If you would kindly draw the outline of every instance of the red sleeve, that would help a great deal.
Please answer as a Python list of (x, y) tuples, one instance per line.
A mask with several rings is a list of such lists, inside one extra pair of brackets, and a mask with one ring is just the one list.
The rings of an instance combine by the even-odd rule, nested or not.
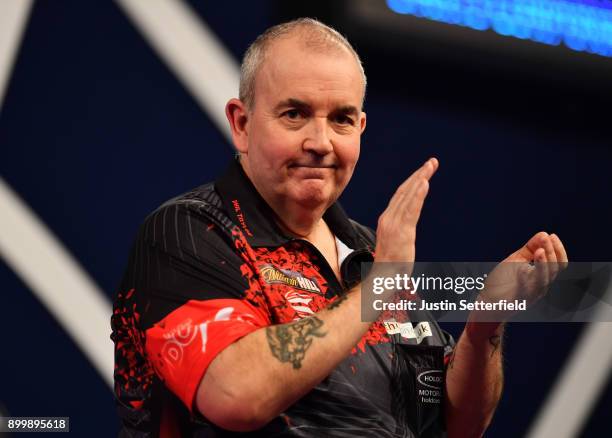
[(215, 299), (206, 301), (190, 300), (170, 313), (160, 321), (145, 331), (145, 350), (158, 375), (169, 389), (179, 397), (190, 411), (192, 411), (194, 398), (200, 382), (210, 362), (227, 346), (246, 335), (260, 328), (271, 324), (267, 315), (247, 302), (239, 299)]

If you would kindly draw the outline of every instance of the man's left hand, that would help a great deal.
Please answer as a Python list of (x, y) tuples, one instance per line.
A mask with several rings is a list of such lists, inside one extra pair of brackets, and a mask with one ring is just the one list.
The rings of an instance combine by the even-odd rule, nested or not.
[[(555, 280), (560, 270), (566, 269), (568, 262), (567, 254), (562, 242), (556, 234), (549, 234), (545, 232), (538, 232), (525, 245), (508, 257), (490, 273), (485, 283), (485, 287), (479, 299), (490, 302), (523, 300), (529, 305), (537, 301), (545, 295), (550, 285)], [(516, 311), (501, 311), (491, 315), (475, 314), (470, 316), (472, 320), (507, 321)]]

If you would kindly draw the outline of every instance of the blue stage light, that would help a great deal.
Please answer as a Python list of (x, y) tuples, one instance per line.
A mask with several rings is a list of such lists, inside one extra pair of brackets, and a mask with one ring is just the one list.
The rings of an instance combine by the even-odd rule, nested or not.
[(387, 0), (388, 8), (400, 14), (407, 14), (449, 24), (454, 24), (482, 31), (490, 29), (501, 35), (530, 40), (550, 45), (558, 45), (562, 42), (569, 48), (576, 51), (583, 51), (612, 58), (612, 1), (608, 0)]

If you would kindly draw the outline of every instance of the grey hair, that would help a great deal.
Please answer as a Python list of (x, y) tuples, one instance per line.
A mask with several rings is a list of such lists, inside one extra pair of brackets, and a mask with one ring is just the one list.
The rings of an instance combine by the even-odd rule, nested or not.
[(303, 31), (305, 35), (304, 44), (310, 48), (327, 50), (340, 47), (347, 49), (354, 57), (361, 73), (363, 84), (362, 106), (365, 98), (365, 92), (367, 80), (360, 58), (347, 39), (333, 28), (315, 19), (309, 18), (300, 18), (295, 20), (270, 27), (251, 44), (246, 51), (241, 65), (239, 91), (239, 98), (246, 106), (248, 110), (252, 109), (255, 103), (255, 84), (256, 76), (265, 59), (266, 53), (271, 44), (278, 39), (289, 35), (296, 31)]

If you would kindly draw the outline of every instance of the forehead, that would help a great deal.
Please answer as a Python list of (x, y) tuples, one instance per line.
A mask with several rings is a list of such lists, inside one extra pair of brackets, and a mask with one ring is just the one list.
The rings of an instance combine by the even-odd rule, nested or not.
[(355, 58), (345, 47), (338, 45), (310, 47), (297, 37), (292, 36), (274, 41), (267, 50), (265, 58), (256, 77), (255, 89), (256, 101), (271, 103), (291, 98), (295, 98), (308, 102), (332, 102), (337, 105), (352, 105), (360, 109), (363, 95), (363, 79)]

